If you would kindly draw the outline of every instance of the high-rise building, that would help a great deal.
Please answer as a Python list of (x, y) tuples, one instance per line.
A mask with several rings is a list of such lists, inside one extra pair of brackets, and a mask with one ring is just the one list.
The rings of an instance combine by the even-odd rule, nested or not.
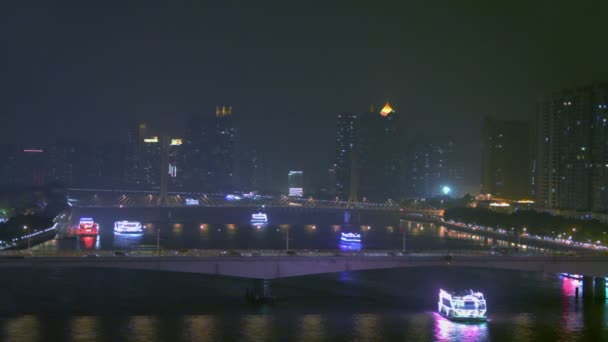
[(183, 138), (169, 138), (166, 148), (168, 168), (168, 185), (171, 191), (176, 191), (184, 189), (184, 173), (185, 159), (183, 143)]
[(528, 122), (522, 121), (515, 121), (499, 120), (487, 117), (483, 121), (482, 136), (482, 193), (502, 198), (515, 199), (529, 198), (531, 194), (530, 178), (531, 162), (530, 133)]
[(399, 117), (388, 102), (378, 113), (373, 106), (361, 116), (358, 156), (360, 175), (360, 182), (359, 196), (376, 201), (383, 201), (389, 198), (395, 199), (401, 197), (400, 190), (401, 186), (400, 175), (402, 167), (401, 156)]
[(235, 190), (236, 179), (235, 172), (237, 160), (236, 155), (236, 130), (232, 113), (232, 107), (221, 106), (216, 108), (214, 143), (211, 156), (211, 167), (210, 172), (213, 177), (213, 182), (218, 192), (229, 192)]
[(351, 201), (361, 201), (366, 200), (383, 201), (389, 198), (395, 199), (400, 197), (402, 163), (400, 153), (400, 142), (398, 117), (388, 101), (379, 113), (373, 105), (369, 111), (359, 115), (350, 113), (338, 115), (336, 149), (336, 158), (332, 169), (332, 177), (335, 177), (335, 193), (338, 198)]
[(127, 130), (126, 142), (124, 156), (125, 156), (124, 171), (124, 184), (128, 187), (136, 188), (142, 186), (143, 184), (141, 173), (142, 163), (141, 159), (145, 144), (144, 139), (148, 137), (148, 128), (146, 123), (131, 123)]
[(338, 114), (337, 126), (335, 162), (333, 166), (333, 176), (335, 179), (335, 196), (343, 200), (352, 199), (357, 200), (357, 168), (358, 168), (356, 155), (358, 154), (359, 140), (359, 127), (360, 123), (357, 114), (350, 113)]
[(13, 170), (15, 177), (15, 184), (28, 185), (34, 185), (38, 186), (46, 184), (48, 174), (47, 170), (48, 164), (48, 155), (43, 148), (37, 147), (24, 148), (17, 156), (16, 163), (16, 169)]
[(450, 194), (451, 193), (460, 191), (463, 183), (463, 171), (461, 166), (453, 159), (454, 142), (450, 140), (442, 142), (438, 142), (416, 143), (411, 145), (406, 153), (405, 182), (405, 192), (409, 197), (424, 198)]
[(235, 171), (237, 161), (236, 150), (236, 140), (237, 134), (231, 107), (216, 107), (215, 115), (203, 115), (199, 114), (191, 116), (188, 123), (184, 144), (185, 161), (186, 165), (185, 174), (186, 182), (190, 189), (209, 192), (229, 192), (234, 190), (236, 182)]
[(184, 143), (185, 165), (184, 174), (186, 186), (193, 191), (205, 191), (209, 189), (208, 185), (210, 177), (208, 170), (210, 161), (210, 155), (209, 151), (213, 142), (212, 131), (212, 117), (199, 114), (194, 114), (188, 119)]
[(161, 181), (161, 172), (168, 172), (168, 170), (161, 170), (163, 147), (163, 140), (158, 136), (151, 136), (143, 139), (143, 148), (140, 155), (140, 184), (147, 189), (159, 188)]
[(303, 171), (289, 171), (288, 176), (288, 195), (291, 197), (301, 197), (304, 195), (303, 188)]
[(534, 184), (537, 204), (543, 207), (550, 208), (585, 210), (608, 210), (608, 83), (597, 83), (577, 88), (562, 90), (541, 98), (538, 103), (535, 136), (535, 149), (532, 180)]

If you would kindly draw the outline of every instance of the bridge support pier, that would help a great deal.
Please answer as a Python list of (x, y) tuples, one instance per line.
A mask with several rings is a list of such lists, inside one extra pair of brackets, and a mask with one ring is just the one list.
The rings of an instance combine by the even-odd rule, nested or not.
[(583, 276), (582, 284), (583, 290), (583, 297), (584, 299), (588, 299), (593, 298), (594, 294), (594, 277), (590, 276)]
[(268, 279), (255, 279), (254, 282), (253, 291), (247, 290), (246, 299), (250, 302), (254, 304), (266, 304), (271, 303), (275, 300), (271, 293), (270, 280)]
[(606, 299), (606, 281), (604, 277), (596, 277), (594, 280), (594, 297), (598, 300), (602, 300), (602, 301)]

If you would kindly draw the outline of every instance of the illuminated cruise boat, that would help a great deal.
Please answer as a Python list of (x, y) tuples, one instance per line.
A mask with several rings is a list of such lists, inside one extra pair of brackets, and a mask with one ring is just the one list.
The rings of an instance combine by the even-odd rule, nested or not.
[(251, 215), (251, 224), (256, 226), (260, 226), (264, 225), (268, 223), (268, 219), (267, 214), (260, 212), (259, 212)]
[(438, 313), (450, 320), (464, 322), (484, 322), (487, 320), (486, 313), (486, 302), (482, 293), (471, 290), (468, 290), (461, 293), (451, 293), (440, 289), (438, 305)]
[(355, 233), (348, 233), (342, 232), (341, 234), (339, 246), (341, 250), (346, 251), (360, 251), (362, 246), (361, 243), (361, 234)]
[(124, 234), (138, 234), (143, 233), (143, 229), (141, 223), (137, 221), (128, 221), (124, 220), (122, 221), (118, 221), (114, 223), (114, 231), (115, 233)]
[(81, 236), (94, 236), (98, 235), (98, 223), (94, 222), (93, 218), (81, 218), (78, 226), (76, 229), (76, 235)]
[(561, 276), (566, 278), (578, 280), (582, 280), (583, 278), (583, 276), (582, 275), (574, 274), (565, 273), (561, 273)]

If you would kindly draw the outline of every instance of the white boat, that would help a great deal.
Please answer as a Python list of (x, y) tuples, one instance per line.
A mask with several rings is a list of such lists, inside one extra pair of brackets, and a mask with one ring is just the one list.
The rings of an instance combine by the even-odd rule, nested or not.
[(268, 219), (267, 214), (260, 212), (259, 212), (251, 215), (251, 224), (256, 225), (263, 225), (268, 223)]
[(357, 233), (348, 233), (342, 232), (340, 237), (339, 248), (344, 251), (359, 251), (362, 249), (361, 238), (361, 234)]
[(118, 221), (114, 223), (114, 231), (115, 233), (126, 234), (136, 234), (143, 233), (143, 229), (141, 223), (137, 221), (128, 221), (124, 220), (122, 221)]
[(486, 302), (482, 293), (471, 290), (468, 290), (461, 293), (451, 293), (440, 289), (438, 305), (438, 312), (443, 316), (453, 321), (468, 322), (484, 322), (487, 320), (486, 313)]
[(341, 235), (340, 241), (346, 243), (361, 243), (361, 235), (358, 233), (346, 233), (342, 232)]

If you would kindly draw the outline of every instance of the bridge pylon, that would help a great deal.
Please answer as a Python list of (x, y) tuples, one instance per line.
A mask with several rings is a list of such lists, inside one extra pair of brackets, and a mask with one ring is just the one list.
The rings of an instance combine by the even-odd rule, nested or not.
[(160, 189), (158, 201), (158, 206), (164, 206), (167, 204), (168, 188), (169, 165), (168, 158), (169, 136), (163, 135), (160, 140), (161, 157), (160, 173)]

